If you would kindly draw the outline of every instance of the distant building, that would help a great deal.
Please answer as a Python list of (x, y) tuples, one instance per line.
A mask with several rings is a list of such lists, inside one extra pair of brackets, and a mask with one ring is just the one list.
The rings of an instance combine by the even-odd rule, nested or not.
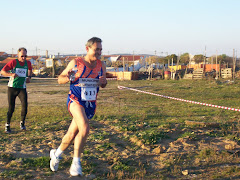
[(16, 59), (17, 58), (8, 57), (2, 61), (0, 61), (0, 66), (2, 67), (6, 65), (6, 64), (12, 60)]
[(143, 55), (102, 55), (102, 58), (105, 59), (109, 59), (109, 60), (114, 62), (118, 60), (119, 61), (123, 61), (124, 58), (124, 61), (128, 62), (132, 62), (137, 60), (141, 60), (145, 59), (145, 56)]
[(33, 66), (36, 65), (37, 65), (37, 60), (42, 57), (34, 56), (29, 56), (25, 59), (29, 61), (30, 61)]
[(0, 52), (0, 57), (8, 57), (8, 54), (5, 52)]
[(100, 58), (104, 61), (108, 61), (107, 60), (113, 63), (114, 62), (118, 61), (125, 65), (125, 69), (128, 71), (138, 71), (141, 67), (145, 66), (145, 56), (143, 55), (102, 55), (102, 58)]
[(77, 55), (75, 56), (66, 56), (65, 59), (66, 64), (67, 63), (74, 59), (78, 57), (81, 57)]
[(8, 57), (17, 57), (17, 54), (8, 54)]

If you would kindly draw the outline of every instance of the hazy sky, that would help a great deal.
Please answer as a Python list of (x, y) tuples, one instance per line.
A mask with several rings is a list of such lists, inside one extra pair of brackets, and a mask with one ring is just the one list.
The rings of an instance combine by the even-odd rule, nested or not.
[(193, 54), (204, 54), (206, 45), (206, 52), (208, 57), (218, 52), (218, 54), (226, 54), (232, 56), (234, 48), (240, 53), (240, 0), (117, 0), (119, 1), (111, 0), (0, 0), (1, 7), (0, 14), (1, 19), (0, 32), (0, 51), (11, 53), (13, 48), (14, 53), (22, 46), (27, 47), (29, 55), (36, 54), (36, 47), (42, 55), (47, 49), (50, 54), (85, 53), (85, 44), (88, 39), (94, 36), (100, 37), (103, 41), (103, 54), (130, 53), (138, 54), (143, 53), (162, 55), (175, 53), (176, 55), (187, 52)]

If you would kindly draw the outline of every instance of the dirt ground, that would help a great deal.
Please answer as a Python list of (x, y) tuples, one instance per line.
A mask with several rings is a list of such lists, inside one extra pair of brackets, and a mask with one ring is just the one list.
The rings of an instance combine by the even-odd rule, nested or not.
[[(215, 137), (205, 136), (208, 127), (205, 127), (193, 130), (196, 136), (202, 140), (197, 141), (187, 137), (175, 139), (179, 133), (182, 133), (187, 130), (178, 129), (178, 125), (170, 129), (168, 134), (169, 138), (162, 141), (161, 144), (151, 147), (143, 144), (137, 139), (132, 138), (127, 142), (120, 139), (129, 134), (123, 134), (123, 133), (110, 124), (102, 121), (91, 121), (91, 126), (92, 124), (91, 133), (103, 130), (111, 134), (108, 142), (115, 142), (118, 146), (114, 149), (112, 153), (116, 153), (124, 159), (131, 158), (135, 159), (144, 163), (148, 163), (149, 167), (148, 171), (151, 172), (161, 171), (164, 167), (163, 159), (168, 159), (174, 154), (183, 154), (210, 147), (216, 150), (225, 150), (227, 149), (234, 152), (238, 152), (240, 150), (240, 146), (236, 142), (219, 137)], [(69, 85), (58, 85), (56, 82), (50, 85), (42, 83), (40, 84), (28, 84), (27, 88), (28, 96), (28, 101), (31, 106), (43, 105), (53, 101), (57, 104), (65, 104)], [(14, 140), (6, 146), (6, 153), (12, 153), (16, 158), (27, 157), (34, 157), (49, 156), (50, 149), (54, 146), (51, 138), (52, 134), (51, 133), (43, 135), (46, 140), (42, 145), (36, 146), (20, 144), (18, 141)], [(0, 86), (0, 108), (7, 107), (7, 85), (2, 83)], [(66, 179), (70, 178), (67, 170), (63, 170), (48, 179)], [(108, 165), (104, 159), (99, 160), (95, 159), (96, 163), (100, 163), (104, 167), (100, 169), (108, 169)], [(63, 137), (65, 130), (61, 130), (56, 132), (59, 137)], [(42, 93), (45, 91), (47, 92), (62, 91), (62, 94), (54, 94)], [(135, 151), (135, 149), (131, 146), (134, 144), (141, 147), (140, 150)], [(95, 175), (90, 175), (83, 177), (87, 179), (94, 179)], [(88, 142), (88, 147), (94, 146), (95, 142)], [(20, 106), (20, 101), (17, 98), (16, 105)], [(0, 125), (2, 131), (4, 128), (4, 124)], [(193, 172), (192, 178), (196, 177)], [(191, 178), (191, 174), (189, 174), (188, 178)]]
[[(69, 85), (58, 85), (57, 82), (57, 78), (56, 81), (53, 81), (54, 84), (53, 85), (49, 85), (49, 83), (43, 84), (45, 83), (39, 84), (30, 84), (32, 83), (27, 84), (28, 102), (31, 105), (43, 104), (51, 102), (56, 102), (56, 104), (61, 103), (66, 103), (66, 99)], [(8, 105), (7, 96), (7, 84), (0, 84), (0, 108), (9, 106)], [(51, 91), (63, 91), (67, 93), (57, 94), (46, 94), (43, 92), (48, 92)], [(16, 106), (20, 105), (20, 101), (17, 97), (16, 104)]]

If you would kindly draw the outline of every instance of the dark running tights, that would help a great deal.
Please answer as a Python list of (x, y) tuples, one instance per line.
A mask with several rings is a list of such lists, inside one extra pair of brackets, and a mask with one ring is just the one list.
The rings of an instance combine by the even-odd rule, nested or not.
[(23, 123), (23, 124), (25, 123), (25, 119), (27, 114), (27, 105), (28, 107), (27, 99), (27, 95), (26, 88), (22, 89), (20, 88), (16, 88), (8, 87), (8, 100), (9, 106), (7, 114), (7, 124), (10, 124), (11, 118), (13, 113), (15, 109), (15, 105), (16, 97), (18, 96), (21, 102), (21, 120)]

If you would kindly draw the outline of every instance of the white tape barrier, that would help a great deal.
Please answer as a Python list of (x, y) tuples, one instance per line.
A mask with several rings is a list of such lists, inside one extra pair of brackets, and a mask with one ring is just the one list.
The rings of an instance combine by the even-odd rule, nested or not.
[(105, 78), (108, 80), (117, 80), (117, 78)]
[(240, 112), (240, 109), (233, 108), (222, 106), (215, 105), (204, 103), (202, 103), (194, 101), (187, 100), (173, 97), (167, 96), (162, 95), (149, 92), (145, 91), (143, 91), (136, 89), (122, 86), (118, 86), (119, 89), (126, 89), (138, 92), (152, 95), (159, 96), (163, 98), (171, 99), (179, 101), (186, 102), (194, 104), (197, 104), (205, 106), (213, 107), (222, 109), (236, 111)]

